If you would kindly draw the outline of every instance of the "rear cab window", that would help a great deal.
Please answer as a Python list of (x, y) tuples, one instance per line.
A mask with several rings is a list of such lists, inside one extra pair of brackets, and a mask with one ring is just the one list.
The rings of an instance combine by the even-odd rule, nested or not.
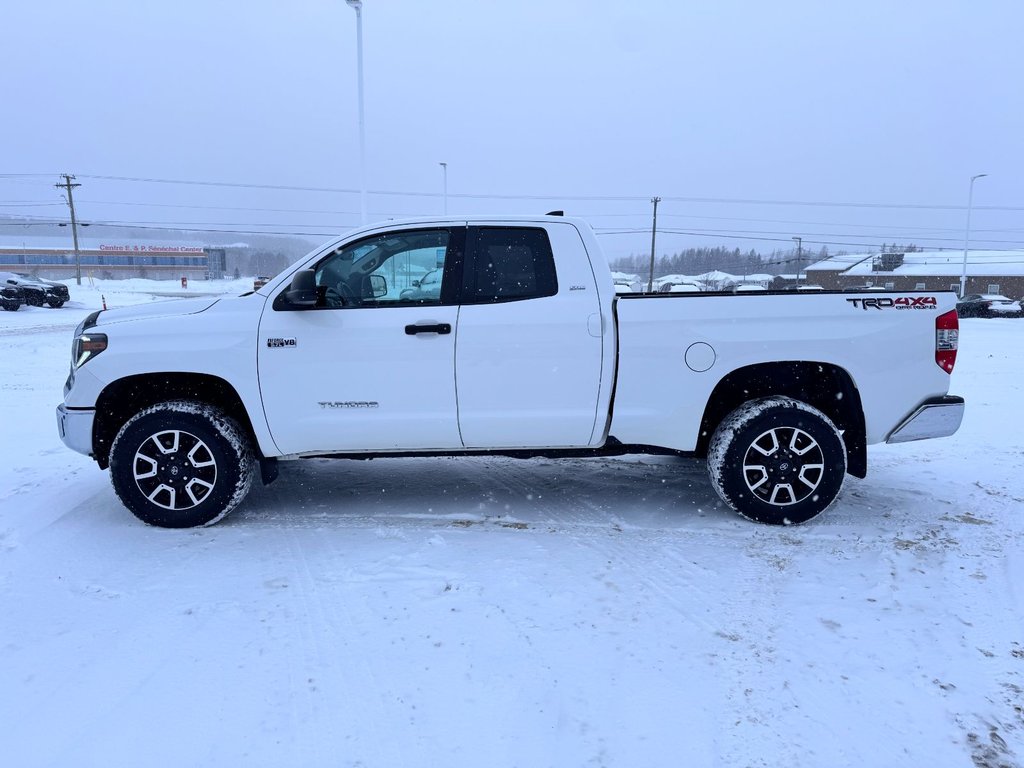
[(559, 292), (553, 253), (547, 230), (536, 227), (485, 227), (470, 227), (467, 245), (468, 257), (464, 271), (461, 304), (474, 304), (516, 301), (552, 296)]

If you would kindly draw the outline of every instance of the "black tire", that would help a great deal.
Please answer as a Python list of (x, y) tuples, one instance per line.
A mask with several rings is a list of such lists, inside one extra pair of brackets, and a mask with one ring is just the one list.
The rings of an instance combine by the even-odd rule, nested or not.
[(26, 304), (29, 306), (38, 307), (42, 307), (44, 302), (42, 296), (36, 293), (30, 293), (26, 292)]
[(169, 528), (183, 528), (211, 525), (222, 519), (242, 501), (250, 488), (256, 463), (250, 440), (236, 422), (217, 409), (199, 402), (173, 401), (154, 405), (133, 416), (119, 431), (112, 444), (110, 467), (112, 484), (119, 498), (130, 511), (147, 524)]
[(66, 303), (62, 300), (48, 300), (47, 303), (51, 308), (60, 308)]
[(17, 311), (20, 307), (20, 302), (2, 302), (2, 306), (3, 310), (8, 311)]
[(829, 418), (816, 408), (788, 397), (771, 397), (745, 403), (726, 417), (717, 428), (709, 444), (708, 467), (713, 486), (723, 500), (745, 518), (767, 524), (786, 525), (803, 523), (824, 512), (837, 498), (846, 475), (846, 450), (841, 434)]

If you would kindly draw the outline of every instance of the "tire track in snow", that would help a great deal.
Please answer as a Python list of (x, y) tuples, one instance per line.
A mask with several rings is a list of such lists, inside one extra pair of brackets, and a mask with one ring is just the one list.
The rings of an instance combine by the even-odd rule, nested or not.
[[(0, 328), (0, 337), (16, 337), (49, 333), (68, 333), (74, 330), (77, 326), (77, 322), (65, 323), (17, 327)], [(68, 345), (70, 349), (70, 338)]]
[[(305, 662), (299, 675), (291, 674), (292, 694), (289, 698), (294, 713), (299, 701), (302, 711), (296, 713), (297, 726), (292, 732), (306, 730), (332, 732), (332, 719), (337, 715), (332, 705), (336, 697), (346, 701), (345, 712), (347, 718), (354, 718), (358, 726), (347, 731), (373, 736), (359, 739), (360, 746), (373, 745), (377, 750), (373, 761), (388, 765), (400, 765), (392, 748), (395, 742), (379, 730), (378, 723), (388, 723), (387, 714), (379, 695), (381, 688), (363, 654), (338, 653), (339, 649), (353, 645), (347, 634), (356, 628), (350, 614), (344, 627), (326, 601), (329, 596), (338, 596), (332, 584), (316, 577), (311, 570), (307, 553), (310, 539), (291, 531), (287, 541), (292, 557), (296, 596), (301, 606), (299, 625)], [(304, 763), (317, 765), (329, 763), (336, 755), (317, 739), (306, 740), (301, 747), (306, 753)], [(372, 713), (348, 700), (344, 692), (349, 690), (372, 692), (376, 694), (358, 703), (372, 705)], [(344, 606), (347, 602), (342, 598), (331, 604)], [(326, 687), (332, 683), (337, 685), (337, 691)]]
[[(618, 471), (629, 472), (631, 482), (637, 473), (644, 489), (652, 478), (658, 479), (659, 469), (670, 475), (673, 466), (589, 459), (569, 462), (570, 483), (578, 483), (585, 491), (580, 493), (551, 491), (558, 516), (548, 516), (547, 532), (566, 536), (578, 548), (595, 552), (609, 566), (609, 577), (623, 589), (637, 595), (653, 593), (674, 609), (678, 617), (701, 626), (708, 633), (720, 631), (720, 623), (713, 618), (717, 613), (717, 606), (707, 587), (712, 581), (712, 574), (683, 555), (689, 541), (695, 538), (705, 541), (716, 538), (717, 534), (682, 528), (641, 527), (625, 524), (623, 520), (630, 513), (618, 510), (613, 502), (596, 500), (592, 486), (615, 481), (600, 475)], [(511, 488), (527, 489), (533, 473), (511, 469)], [(638, 549), (649, 551), (653, 547), (660, 556), (637, 561), (636, 556)], [(667, 491), (660, 482), (655, 488), (659, 494)], [(641, 497), (635, 500), (644, 505), (648, 499)], [(680, 509), (680, 517), (686, 516), (686, 509)]]
[(731, 724), (728, 739), (716, 740), (716, 745), (725, 765), (799, 766), (805, 751), (792, 735), (779, 733), (780, 711), (790, 711), (796, 704), (785, 679), (781, 679), (778, 667), (778, 635), (781, 617), (785, 615), (778, 598), (786, 582), (780, 569), (763, 557), (764, 541), (748, 537), (747, 544), (737, 553), (729, 573), (725, 574), (719, 589), (721, 600), (719, 609), (725, 620), (717, 634), (719, 640), (717, 654), (728, 662), (715, 666), (725, 671), (725, 687), (720, 690), (723, 720)]

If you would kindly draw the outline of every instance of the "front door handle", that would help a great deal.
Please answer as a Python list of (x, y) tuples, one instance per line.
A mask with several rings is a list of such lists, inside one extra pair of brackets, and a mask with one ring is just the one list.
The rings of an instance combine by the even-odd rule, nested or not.
[(414, 335), (424, 333), (447, 334), (451, 334), (451, 325), (447, 323), (439, 323), (435, 324), (412, 324), (404, 326), (406, 335)]

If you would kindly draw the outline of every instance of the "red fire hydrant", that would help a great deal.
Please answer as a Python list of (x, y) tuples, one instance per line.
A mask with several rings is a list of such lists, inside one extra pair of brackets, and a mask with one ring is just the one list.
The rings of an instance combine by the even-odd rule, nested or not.
[(181, 285), (182, 289), (187, 289), (188, 285), (188, 280), (187, 276), (182, 276), (181, 279)]

